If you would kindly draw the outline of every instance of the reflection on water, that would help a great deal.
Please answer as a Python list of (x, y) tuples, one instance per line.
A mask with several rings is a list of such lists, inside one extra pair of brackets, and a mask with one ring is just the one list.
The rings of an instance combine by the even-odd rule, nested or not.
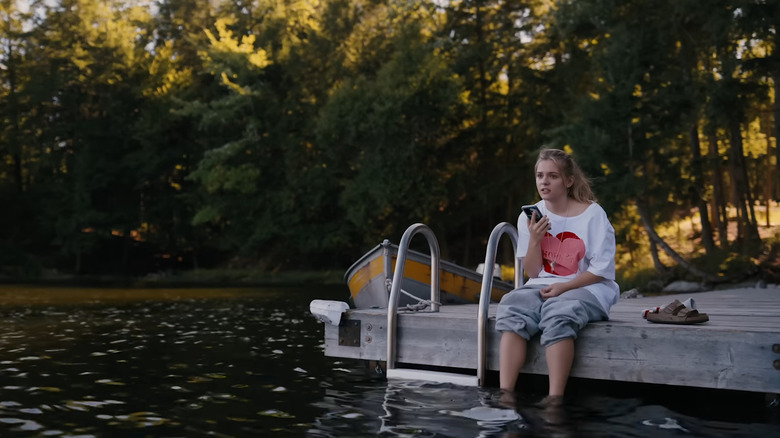
[(509, 405), (495, 388), (470, 388), (414, 382), (387, 382), (373, 377), (362, 363), (323, 357), (321, 324), (308, 315), (308, 303), (315, 298), (340, 298), (345, 289), (301, 288), (215, 290), (145, 290), (41, 289), (1, 287), (0, 296), (0, 436), (305, 436), (318, 437), (407, 436), (411, 437), (640, 436), (779, 436), (778, 424), (702, 419), (632, 397), (573, 396), (571, 404), (557, 411), (538, 407), (539, 395), (530, 394)]

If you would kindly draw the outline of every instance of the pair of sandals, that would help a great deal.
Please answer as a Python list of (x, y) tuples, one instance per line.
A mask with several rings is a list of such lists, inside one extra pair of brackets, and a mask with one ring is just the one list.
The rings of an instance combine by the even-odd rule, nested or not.
[(676, 300), (664, 307), (657, 308), (646, 312), (644, 316), (651, 322), (665, 324), (676, 324), (685, 325), (702, 323), (710, 320), (706, 313), (699, 313), (696, 309), (693, 299), (689, 299), (682, 303), (678, 300)]

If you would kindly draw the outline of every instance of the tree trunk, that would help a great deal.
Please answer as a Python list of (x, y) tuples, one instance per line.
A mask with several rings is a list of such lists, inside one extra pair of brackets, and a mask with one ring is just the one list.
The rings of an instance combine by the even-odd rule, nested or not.
[(675, 251), (656, 233), (652, 224), (652, 219), (648, 212), (648, 208), (643, 203), (638, 201), (636, 204), (640, 217), (650, 239), (651, 243), (660, 246), (663, 251), (668, 255), (684, 269), (693, 275), (700, 278), (704, 281), (711, 283), (717, 283), (725, 280), (702, 271), (685, 260)]
[(712, 132), (709, 136), (709, 152), (711, 167), (711, 183), (713, 188), (712, 211), (712, 216), (715, 222), (715, 225), (718, 231), (718, 235), (721, 249), (728, 247), (728, 220), (723, 185), (721, 165), (716, 136)]
[(748, 181), (744, 158), (742, 136), (739, 123), (735, 121), (731, 121), (730, 132), (731, 139), (729, 151), (732, 173), (734, 179), (733, 183), (737, 202), (737, 206), (741, 214), (740, 230), (744, 230), (743, 236), (747, 242), (753, 243), (759, 241), (759, 237), (755, 215), (752, 194), (749, 186)]
[[(775, 35), (775, 50), (773, 54), (775, 60), (775, 64), (773, 69), (772, 76), (774, 87), (773, 118), (774, 132), (775, 142), (776, 172), (780, 174), (780, 85), (780, 54), (778, 54), (778, 48), (780, 48), (780, 15), (775, 16), (776, 23), (774, 37)], [(775, 178), (774, 187), (774, 199), (780, 198), (780, 178)]]
[(702, 160), (698, 129), (698, 125), (694, 124), (689, 131), (690, 143), (692, 154), (692, 163), (694, 178), (693, 190), (694, 200), (698, 208), (701, 221), (702, 231), (702, 242), (704, 245), (706, 253), (710, 254), (714, 248), (714, 244), (712, 228), (709, 219), (707, 204), (699, 188), (705, 186), (702, 168)]
[(774, 182), (773, 177), (773, 169), (771, 157), (772, 149), (772, 144), (771, 140), (772, 132), (768, 118), (769, 114), (765, 114), (759, 119), (761, 123), (761, 129), (764, 133), (766, 137), (766, 157), (765, 161), (766, 165), (765, 170), (766, 176), (764, 186), (764, 200), (766, 211), (766, 224), (767, 230), (771, 225), (771, 215), (772, 195)]
[(74, 268), (74, 270), (77, 275), (82, 273), (82, 253), (80, 249), (78, 249), (75, 255)]
[(659, 256), (658, 247), (656, 243), (650, 239), (650, 249), (651, 255), (653, 262), (654, 268), (657, 273), (664, 276), (668, 273), (667, 267), (662, 263)]
[[(479, 81), (479, 89), (478, 87), (480, 106), (480, 132), (486, 131), (487, 127), (487, 115), (488, 111), (487, 106), (487, 91), (488, 85), (484, 56), (480, 56), (478, 61)], [(481, 2), (476, 2), (476, 12), (475, 10), (477, 46), (480, 47), (485, 43), (483, 33), (483, 24)], [(481, 145), (481, 142), (476, 143)]]
[[(773, 120), (775, 143), (775, 172), (780, 175), (780, 96), (777, 94), (780, 93), (780, 72), (776, 72), (773, 76), (774, 88)], [(774, 179), (773, 188), (773, 199), (780, 199), (780, 177)], [(775, 46), (780, 48), (780, 32), (776, 32), (776, 39), (779, 44)]]
[(464, 242), (466, 243), (464, 248), (462, 260), (462, 266), (468, 266), (471, 246), (473, 245), (472, 238), (472, 222), (470, 218), (466, 221), (466, 234), (464, 237)]
[(124, 232), (121, 238), (122, 242), (122, 254), (121, 258), (120, 265), (116, 271), (121, 275), (130, 275), (131, 271), (129, 267), (129, 259), (131, 248), (132, 241), (129, 235), (129, 230), (128, 232)]
[(9, 43), (7, 58), (8, 84), (8, 92), (9, 114), (11, 121), (11, 128), (9, 134), (9, 148), (11, 155), (13, 180), (17, 190), (20, 193), (24, 192), (22, 156), (22, 147), (20, 143), (19, 134), (20, 130), (19, 123), (19, 118), (20, 112), (18, 102), (18, 96), (16, 88), (16, 56), (13, 52), (13, 49)]

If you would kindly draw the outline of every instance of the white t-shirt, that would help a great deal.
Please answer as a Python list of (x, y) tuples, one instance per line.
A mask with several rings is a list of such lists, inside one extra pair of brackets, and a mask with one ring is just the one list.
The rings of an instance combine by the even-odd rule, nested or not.
[[(544, 200), (536, 204), (544, 215), (548, 216), (552, 227), (546, 234), (541, 243), (543, 267), (537, 278), (530, 278), (526, 284), (539, 284), (548, 285), (553, 283), (567, 281), (587, 271), (603, 278), (605, 280), (583, 287), (594, 295), (607, 313), (619, 299), (619, 287), (615, 281), (615, 232), (604, 210), (596, 203), (591, 203), (583, 213), (569, 218), (547, 211)], [(522, 258), (526, 255), (530, 238), (528, 227), (528, 217), (522, 212), (518, 219), (518, 234), (517, 257)]]

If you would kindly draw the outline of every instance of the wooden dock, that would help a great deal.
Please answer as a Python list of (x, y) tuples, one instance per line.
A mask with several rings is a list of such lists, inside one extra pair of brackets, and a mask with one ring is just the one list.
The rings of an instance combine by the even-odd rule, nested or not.
[[(622, 300), (612, 308), (610, 321), (589, 324), (581, 333), (576, 343), (576, 354), (571, 376), (593, 379), (747, 391), (780, 394), (780, 288), (743, 289), (681, 294)], [(476, 370), (477, 352), (477, 305), (442, 306), (439, 313), (419, 312), (400, 312), (398, 318), (397, 362), (399, 367), (418, 365)], [(334, 357), (384, 361), (387, 353), (386, 309), (349, 310), (338, 326), (325, 324), (325, 355)], [(683, 301), (692, 296), (700, 313), (708, 313), (711, 321), (696, 325), (667, 325), (647, 322), (640, 314), (643, 309), (665, 305), (676, 299)], [(494, 331), (496, 304), (491, 304), (488, 323), (487, 350), (487, 370), (498, 370), (500, 333)], [(522, 373), (547, 374), (544, 353), (537, 335), (529, 345), (528, 360)]]

